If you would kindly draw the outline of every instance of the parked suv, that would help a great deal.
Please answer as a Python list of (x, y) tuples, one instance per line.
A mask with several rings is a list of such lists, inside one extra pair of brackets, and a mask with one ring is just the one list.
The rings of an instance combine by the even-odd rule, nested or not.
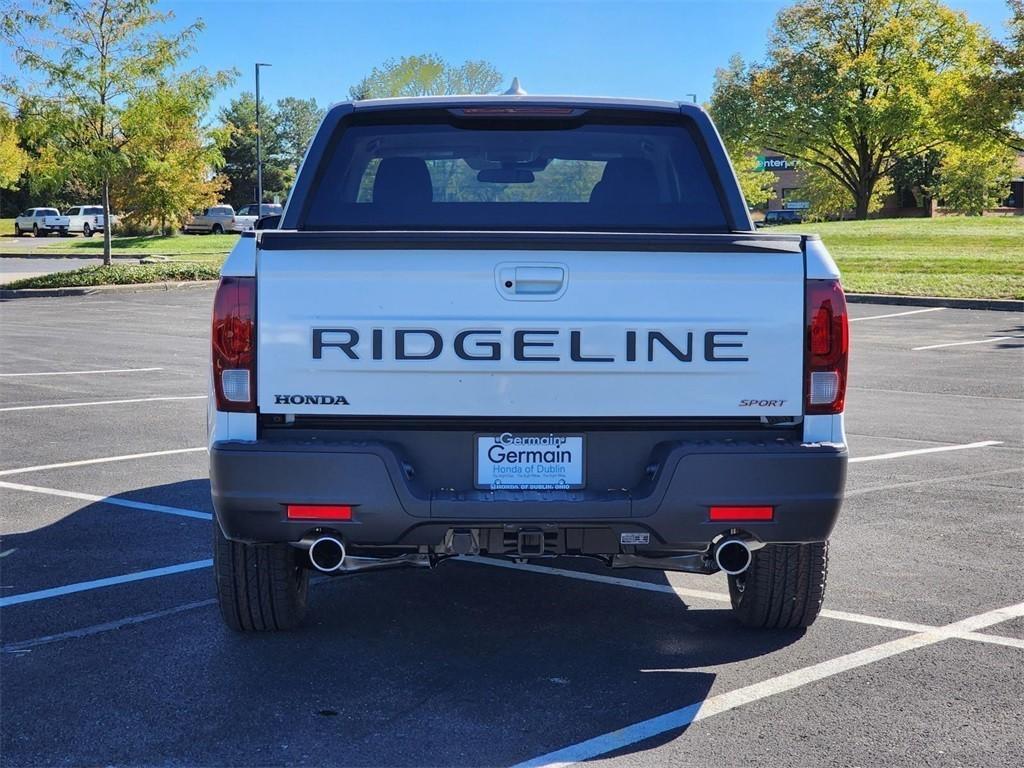
[(16, 217), (14, 227), (15, 235), (19, 236), (30, 231), (35, 237), (44, 237), (53, 231), (65, 236), (68, 232), (69, 222), (67, 216), (61, 216), (57, 208), (30, 208)]
[(800, 212), (795, 210), (776, 210), (767, 212), (761, 225), (766, 226), (788, 224), (797, 224), (802, 223), (802, 216)]
[(195, 213), (183, 227), (183, 233), (203, 233), (222, 234), (232, 230), (234, 226), (235, 213), (231, 205), (215, 205)]
[[(89, 238), (96, 232), (103, 232), (105, 228), (105, 219), (102, 206), (78, 206), (70, 208), (66, 214), (69, 220), (68, 233), (80, 233)], [(112, 216), (112, 224), (117, 222)]]
[(809, 626), (822, 608), (828, 540), (840, 510), (848, 461), (843, 418), (848, 350), (847, 309), (836, 266), (818, 236), (755, 232), (725, 149), (708, 115), (695, 104), (591, 98), (476, 96), (361, 101), (332, 107), (312, 143), (278, 227), (244, 233), (227, 258), (213, 306), (208, 426), (216, 585), (222, 615), (231, 628), (249, 631), (293, 627), (303, 616), (311, 570), (340, 575), (395, 566), (430, 567), (463, 554), (524, 560), (568, 555), (593, 558), (611, 567), (727, 575), (733, 614), (746, 626), (777, 629)]
[(280, 215), (283, 209), (280, 204), (266, 203), (259, 206), (252, 204), (243, 207), (236, 212), (232, 231), (241, 232), (254, 229), (256, 221), (261, 217), (273, 215)]

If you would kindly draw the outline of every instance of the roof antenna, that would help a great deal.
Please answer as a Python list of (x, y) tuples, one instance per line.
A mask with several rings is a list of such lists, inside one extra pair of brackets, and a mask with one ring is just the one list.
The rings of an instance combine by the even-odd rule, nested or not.
[(514, 77), (510, 87), (501, 95), (507, 95), (524, 96), (528, 94), (521, 86), (518, 77)]

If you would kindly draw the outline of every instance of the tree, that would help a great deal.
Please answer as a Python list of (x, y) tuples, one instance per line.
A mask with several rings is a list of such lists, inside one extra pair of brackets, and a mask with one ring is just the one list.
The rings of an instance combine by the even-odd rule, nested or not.
[(17, 184), (28, 166), (28, 156), (21, 146), (15, 122), (4, 108), (0, 108), (0, 190), (7, 189), (13, 189)]
[(293, 179), (325, 113), (318, 105), (315, 99), (303, 99), (287, 96), (276, 103), (276, 125), (281, 159), (288, 167)]
[[(970, 107), (965, 114), (965, 128), (974, 134), (1005, 144), (1019, 151), (1024, 151), (1024, 0), (1008, 0), (1010, 15), (1007, 25), (1007, 37), (1005, 41), (993, 40), (988, 41), (988, 55), (994, 64), (990, 71), (978, 73), (972, 80), (971, 86)], [(996, 120), (989, 119), (994, 113)]]
[(502, 80), (502, 76), (490, 62), (468, 60), (456, 67), (435, 54), (421, 54), (386, 60), (381, 66), (373, 68), (370, 74), (349, 90), (350, 98), (357, 100), (380, 98), (459, 94), (484, 94), (494, 91)]
[(993, 69), (984, 30), (935, 0), (802, 0), (778, 13), (770, 40), (770, 51), (765, 64), (747, 65), (737, 58), (730, 62), (730, 75), (715, 91), (710, 108), (726, 138), (747, 145), (764, 146), (822, 170), (851, 193), (857, 218), (866, 219), (876, 187), (898, 161), (965, 138), (963, 126), (968, 109), (983, 110), (974, 119), (997, 122), (1003, 118), (989, 105), (971, 105), (971, 83)]
[(126, 217), (135, 222), (157, 222), (163, 233), (183, 223), (190, 212), (216, 202), (224, 184), (223, 179), (214, 177), (213, 172), (223, 161), (215, 141), (206, 135), (201, 122), (214, 92), (204, 79), (182, 78), (139, 96), (127, 104), (120, 118), (125, 127), (135, 138), (126, 156), (125, 167), (114, 182), (113, 193)]
[[(248, 91), (233, 100), (220, 111), (221, 133), (220, 151), (224, 159), (222, 171), (226, 184), (224, 199), (236, 209), (256, 201), (257, 176), (256, 157), (256, 108), (254, 95)], [(293, 178), (294, 169), (289, 168), (278, 129), (278, 115), (273, 109), (261, 104), (261, 138), (263, 161), (263, 186), (265, 198), (277, 196), (283, 198), (287, 193)]]
[(778, 181), (778, 176), (770, 171), (760, 171), (756, 169), (757, 157), (755, 152), (749, 149), (739, 149), (731, 148), (727, 143), (726, 148), (730, 157), (739, 186), (748, 206), (753, 207), (765, 204), (772, 196), (774, 188)]
[[(819, 221), (841, 219), (847, 216), (854, 208), (855, 201), (849, 189), (819, 167), (813, 166), (805, 171), (802, 192), (804, 198), (809, 204), (806, 220)], [(881, 209), (887, 196), (892, 193), (892, 183), (888, 177), (883, 177), (875, 186), (866, 211), (870, 214)]]
[(900, 197), (899, 206), (910, 207), (905, 199), (908, 192), (913, 198), (913, 205), (925, 208), (931, 216), (931, 202), (934, 198), (938, 181), (937, 174), (942, 155), (939, 150), (934, 149), (912, 157), (898, 159), (890, 173), (890, 177), (895, 191)]
[[(121, 118), (127, 102), (146, 95), (162, 85), (179, 62), (191, 51), (194, 39), (203, 26), (199, 20), (172, 34), (161, 34), (160, 27), (173, 17), (173, 13), (154, 10), (155, 0), (29, 0), (7, 4), (1, 35), (10, 45), (21, 68), (41, 75), (44, 97), (59, 108), (51, 125), (51, 144), (62, 165), (74, 167), (78, 176), (94, 180), (101, 190), (104, 213), (109, 221), (112, 179), (125, 168), (127, 151), (135, 137)], [(104, 227), (104, 264), (110, 264), (110, 227)], [(196, 78), (224, 79), (224, 75), (210, 76), (198, 69), (189, 75)]]
[(945, 153), (938, 171), (938, 195), (944, 206), (968, 215), (981, 215), (985, 209), (998, 206), (1006, 193), (1014, 168), (1015, 152), (1004, 145), (993, 142), (969, 148), (952, 147)]
[[(724, 142), (743, 195), (749, 207), (764, 203), (771, 195), (772, 190), (779, 178), (770, 171), (756, 171), (756, 159), (761, 149), (752, 136), (738, 132), (724, 137)], [(741, 124), (745, 117), (737, 112), (751, 109), (744, 79), (744, 65), (741, 57), (734, 55), (729, 60), (727, 67), (716, 69), (713, 89), (718, 98), (709, 108), (716, 120), (731, 125)]]

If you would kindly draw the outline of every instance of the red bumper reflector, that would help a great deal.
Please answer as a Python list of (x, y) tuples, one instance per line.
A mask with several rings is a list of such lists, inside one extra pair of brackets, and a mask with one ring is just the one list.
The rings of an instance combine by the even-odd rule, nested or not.
[(287, 518), (292, 519), (342, 520), (352, 520), (352, 507), (347, 505), (287, 505)]
[(728, 522), (751, 521), (772, 521), (774, 516), (774, 508), (770, 506), (712, 506), (710, 510), (709, 519), (713, 521)]

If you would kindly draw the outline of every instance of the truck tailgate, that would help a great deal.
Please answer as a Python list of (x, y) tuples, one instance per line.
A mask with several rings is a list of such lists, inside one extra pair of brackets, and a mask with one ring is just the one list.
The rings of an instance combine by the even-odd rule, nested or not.
[(260, 412), (277, 414), (553, 417), (594, 415), (687, 417), (796, 416), (802, 412), (804, 313), (804, 259), (799, 246), (777, 249), (707, 247), (678, 250), (415, 248), (301, 246), (301, 234), (294, 245), (257, 251), (258, 363), (257, 399)]

